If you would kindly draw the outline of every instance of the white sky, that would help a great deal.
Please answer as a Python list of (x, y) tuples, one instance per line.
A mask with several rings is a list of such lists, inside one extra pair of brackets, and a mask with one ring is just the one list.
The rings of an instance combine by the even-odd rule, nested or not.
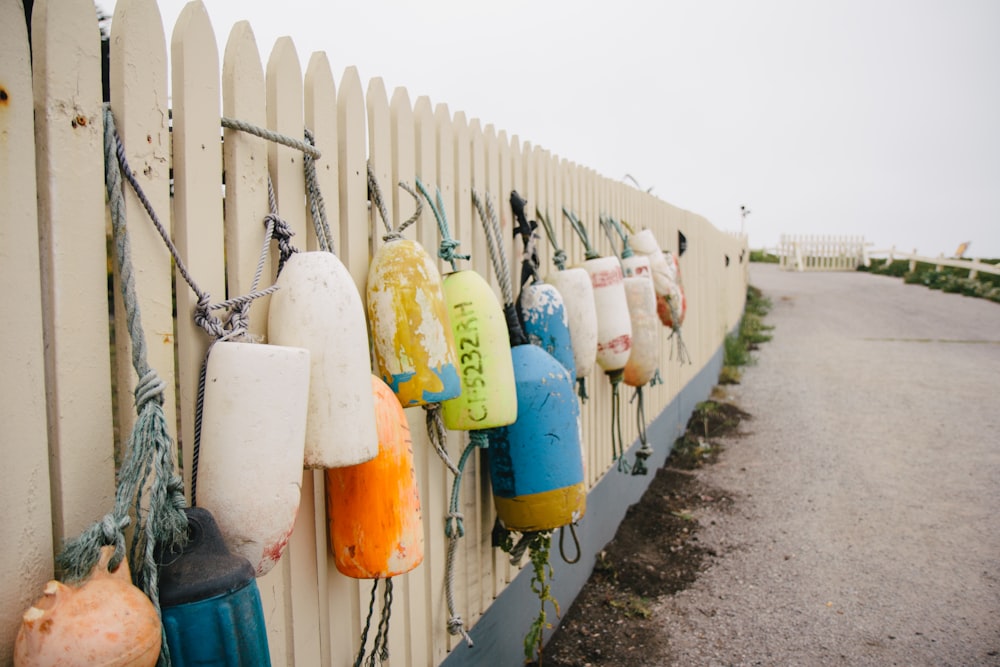
[[(878, 248), (917, 249), (924, 254), (953, 253), (960, 242), (972, 241), (968, 255), (1000, 258), (1000, 3), (996, 0), (638, 0), (596, 3), (591, 0), (510, 0), (488, 3), (465, 0), (284, 0), (204, 0), (222, 48), (234, 21), (250, 20), (264, 61), (278, 36), (292, 35), (304, 67), (311, 51), (326, 50), (338, 82), (343, 68), (356, 64), (363, 81), (381, 75), (389, 92), (404, 85), (414, 100), (421, 94), (591, 168), (611, 178), (632, 176), (661, 199), (703, 215), (722, 229), (739, 229), (741, 204), (753, 211), (746, 219), (752, 247), (774, 246), (780, 233), (863, 235)], [(168, 39), (184, 1), (159, 0)], [(113, 12), (114, 0), (99, 0), (98, 4)]]

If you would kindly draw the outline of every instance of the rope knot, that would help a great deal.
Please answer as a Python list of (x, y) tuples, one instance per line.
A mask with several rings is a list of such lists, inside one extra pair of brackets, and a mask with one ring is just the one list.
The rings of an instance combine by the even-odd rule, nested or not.
[(201, 294), (195, 307), (193, 317), (195, 324), (205, 330), (211, 337), (216, 339), (224, 336), (226, 332), (222, 322), (219, 318), (212, 314), (212, 309), (210, 301), (210, 295), (206, 292)]
[(291, 244), (290, 240), (295, 234), (288, 223), (276, 213), (268, 213), (264, 218), (264, 223), (266, 227), (272, 226), (271, 236), (277, 243), (279, 252), (278, 273), (280, 273), (285, 264), (292, 254), (298, 252), (297, 248)]
[(146, 404), (153, 400), (157, 405), (162, 405), (164, 400), (163, 393), (166, 387), (166, 383), (160, 378), (156, 371), (150, 368), (137, 382), (134, 392), (135, 403), (137, 413), (141, 413), (146, 405)]
[(453, 238), (443, 238), (440, 243), (438, 253), (440, 258), (446, 262), (453, 263), (459, 259), (468, 260), (472, 258), (467, 254), (459, 254), (454, 251), (460, 246), (460, 241)]
[(460, 615), (454, 615), (448, 619), (447, 627), (449, 634), (453, 636), (461, 635), (464, 639), (469, 647), (473, 647), (474, 644), (470, 636), (464, 627), (464, 622)]
[(558, 249), (553, 256), (553, 261), (559, 270), (565, 270), (565, 264), (568, 258), (566, 252), (562, 249)]
[(446, 537), (450, 538), (454, 536), (460, 537), (464, 537), (465, 533), (464, 528), (464, 514), (457, 511), (450, 511), (446, 520), (445, 527), (445, 533)]

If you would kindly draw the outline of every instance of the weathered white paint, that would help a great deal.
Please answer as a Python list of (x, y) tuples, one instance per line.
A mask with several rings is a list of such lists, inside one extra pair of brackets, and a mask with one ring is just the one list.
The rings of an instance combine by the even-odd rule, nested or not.
[(632, 332), (620, 263), (617, 257), (612, 256), (586, 260), (582, 266), (590, 276), (593, 289), (598, 323), (597, 364), (606, 371), (614, 371), (623, 369), (628, 360), (630, 353)]
[(577, 378), (588, 377), (592, 372), (596, 363), (598, 334), (597, 315), (593, 289), (589, 275), (584, 269), (577, 267), (549, 273), (545, 279), (557, 289), (563, 298), (571, 336)]

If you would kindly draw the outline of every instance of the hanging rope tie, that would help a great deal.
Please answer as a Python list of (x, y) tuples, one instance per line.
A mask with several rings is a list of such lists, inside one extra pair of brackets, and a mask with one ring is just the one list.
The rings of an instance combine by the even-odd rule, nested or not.
[(237, 119), (222, 117), (221, 122), (222, 127), (243, 132), (298, 150), (314, 159), (319, 159), (323, 154), (310, 143), (292, 138), (282, 134)]
[[(388, 640), (389, 626), (393, 596), (393, 588), (392, 577), (385, 579), (382, 609), (373, 644), (368, 660), (368, 666), (373, 667), (389, 658)], [(364, 627), (362, 633), (359, 652), (355, 660), (354, 667), (363, 667), (366, 650), (367, 640), (373, 618), (378, 587), (380, 579), (376, 577), (373, 582), (368, 610)]]
[(563, 249), (559, 247), (554, 230), (551, 222), (540, 210), (536, 209), (536, 216), (541, 222), (546, 232), (546, 234), (554, 250), (553, 261), (559, 271), (566, 270), (565, 264), (568, 258), (566, 253)]
[(514, 304), (513, 290), (509, 266), (503, 248), (503, 240), (499, 222), (491, 199), (488, 192), (484, 192), (484, 196), (482, 200), (473, 188), (472, 199), (480, 218), (485, 234), (492, 265), (499, 284), (504, 301), (503, 309), (512, 347), (524, 344), (529, 342), (520, 324)]
[(634, 253), (629, 244), (628, 238), (619, 222), (613, 218), (602, 214), (599, 221), (614, 251), (617, 242), (616, 239), (621, 241), (622, 249), (620, 253), (616, 252), (619, 258), (623, 260), (633, 256)]
[(457, 270), (456, 261), (460, 259), (465, 260), (470, 260), (472, 256), (465, 254), (458, 254), (454, 251), (460, 246), (460, 241), (455, 239), (451, 235), (442, 196), (439, 188), (435, 188), (436, 204), (432, 200), (428, 191), (420, 179), (415, 178), (416, 187), (426, 200), (437, 222), (441, 236), (441, 240), (438, 253), (439, 257), (450, 264), (453, 271)]
[(382, 239), (387, 242), (402, 238), (402, 232), (421, 217), (423, 204), (421, 198), (409, 185), (402, 181), (398, 182), (398, 186), (412, 196), (416, 205), (415, 212), (395, 229), (391, 226), (389, 213), (385, 205), (381, 190), (371, 162), (367, 162), (367, 175), (369, 191), (369, 197), (378, 211), (381, 219), (386, 229), (386, 234)]
[[(125, 530), (132, 522), (130, 511), (134, 509), (136, 525), (128, 552), (133, 581), (148, 597), (159, 615), (158, 571), (153, 552), (158, 544), (170, 547), (182, 545), (187, 540), (187, 520), (184, 512), (183, 480), (175, 472), (172, 452), (173, 448), (163, 409), (165, 383), (148, 363), (126, 223), (126, 211), (118, 156), (120, 144), (110, 108), (104, 108), (105, 181), (112, 221), (122, 297), (131, 344), (132, 364), (138, 378), (134, 393), (137, 418), (128, 440), (124, 460), (118, 474), (113, 510), (67, 544), (56, 559), (68, 582), (79, 581), (96, 566), (102, 546), (114, 546), (114, 554), (109, 564), (113, 570), (118, 568), (125, 554)], [(170, 659), (164, 632), (161, 628), (161, 652), (158, 664), (170, 666)]]
[[(582, 553), (581, 547), (578, 536), (576, 532), (576, 526), (579, 518), (575, 518), (574, 521), (560, 529), (559, 544), (560, 555), (567, 564), (576, 564), (580, 560)], [(571, 559), (567, 557), (564, 545), (564, 539), (567, 528), (571, 534), (576, 551), (576, 556)]]
[(584, 246), (585, 252), (585, 259), (589, 260), (601, 257), (592, 247), (590, 243), (588, 234), (583, 224), (574, 213), (563, 207), (562, 211), (581, 240)]
[(635, 461), (632, 470), (632, 475), (644, 475), (648, 473), (648, 468), (645, 462), (654, 452), (653, 448), (648, 444), (644, 405), (644, 392), (641, 386), (636, 388), (635, 392), (629, 402), (637, 401), (637, 428), (641, 445), (637, 451)]
[[(317, 177), (315, 162), (319, 157), (318, 153), (304, 152), (304, 173), (308, 203), (319, 248), (322, 251), (335, 254), (335, 246), (333, 237), (326, 214), (325, 204)], [(307, 127), (304, 131), (305, 140), (309, 147), (315, 148), (315, 140), (312, 132)]]

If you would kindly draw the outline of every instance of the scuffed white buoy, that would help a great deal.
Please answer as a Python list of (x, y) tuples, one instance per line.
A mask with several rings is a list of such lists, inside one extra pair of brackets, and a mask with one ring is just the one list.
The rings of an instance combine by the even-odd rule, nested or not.
[(235, 342), (221, 342), (214, 345), (207, 360), (203, 417), (197, 473), (197, 505), (213, 512), (229, 548), (249, 560), (258, 576), (266, 574), (280, 559), (292, 531), (300, 501), (310, 366), (310, 352), (302, 348)]
[(590, 277), (594, 295), (598, 326), (597, 362), (605, 372), (619, 371), (624, 368), (630, 355), (632, 330), (621, 265), (617, 257), (610, 256), (587, 259), (583, 266)]
[(622, 260), (626, 275), (624, 281), (632, 329), (632, 348), (624, 373), (624, 382), (630, 386), (641, 387), (653, 379), (659, 364), (659, 345), (658, 336), (660, 329), (656, 296), (649, 270), (649, 260), (644, 257), (633, 255)]
[(594, 292), (589, 275), (584, 268), (576, 267), (549, 273), (546, 277), (546, 281), (558, 290), (563, 299), (570, 332), (577, 379), (584, 378), (592, 373), (596, 362), (598, 337), (597, 314), (594, 297)]
[(374, 401), (370, 386), (371, 367), (364, 307), (352, 277), (340, 260), (330, 252), (297, 252), (288, 259), (276, 283), (280, 288), (270, 299), (268, 328), (269, 341), (274, 344), (306, 348), (310, 351), (310, 378), (304, 462), (306, 468), (327, 468), (353, 465), (372, 459), (378, 451)]

